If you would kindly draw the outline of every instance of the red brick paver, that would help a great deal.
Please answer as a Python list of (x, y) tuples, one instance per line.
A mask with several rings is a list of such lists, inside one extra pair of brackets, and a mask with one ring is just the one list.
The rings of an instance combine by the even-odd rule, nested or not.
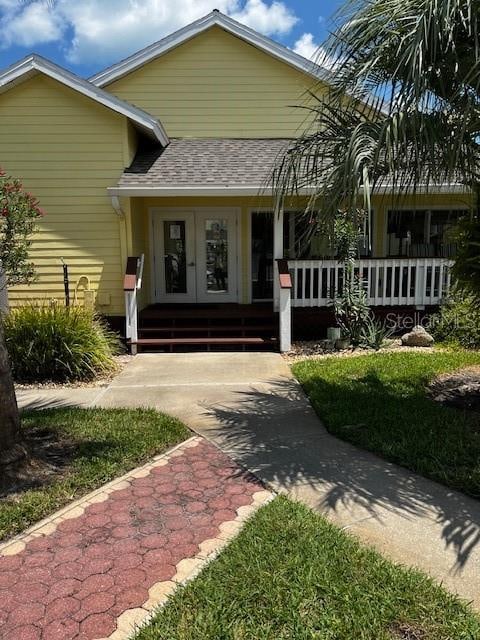
[(89, 640), (109, 637), (117, 629), (117, 619), (124, 611), (141, 607), (149, 598), (149, 589), (156, 583), (172, 579), (181, 560), (196, 556), (201, 543), (218, 535), (221, 523), (236, 519), (238, 507), (252, 504), (253, 495), (262, 488), (252, 476), (243, 472), (228, 458), (217, 449), (204, 441), (198, 441), (197, 446), (181, 448), (164, 466), (156, 466), (145, 477), (129, 478), (127, 487), (111, 492), (106, 501), (87, 505), (83, 513), (76, 518), (63, 520), (51, 534), (28, 541), (24, 550), (14, 555), (0, 557), (0, 639), (5, 640)]

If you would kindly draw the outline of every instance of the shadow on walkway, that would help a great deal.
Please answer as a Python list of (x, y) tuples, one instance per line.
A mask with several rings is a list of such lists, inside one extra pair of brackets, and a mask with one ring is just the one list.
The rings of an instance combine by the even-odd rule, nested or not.
[(369, 518), (384, 522), (390, 512), (406, 520), (423, 520), (423, 527), (431, 527), (432, 540), (440, 527), (445, 547), (454, 550), (456, 561), (450, 570), (453, 574), (460, 572), (480, 542), (480, 502), (428, 480), (335, 438), (324, 429), (296, 381), (287, 379), (281, 382), (277, 379), (268, 383), (268, 392), (262, 388), (235, 392), (234, 401), (224, 405), (203, 406), (204, 416), (217, 425), (204, 430), (205, 435), (213, 439), (245, 466), (278, 489), (291, 490), (293, 486), (309, 488), (311, 505), (326, 513), (342, 513), (342, 520), (346, 525)]

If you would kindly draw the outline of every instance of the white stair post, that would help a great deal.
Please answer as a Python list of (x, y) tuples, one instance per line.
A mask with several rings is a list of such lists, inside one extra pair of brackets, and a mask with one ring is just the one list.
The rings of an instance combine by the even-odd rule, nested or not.
[(139, 257), (128, 257), (124, 283), (125, 307), (126, 337), (129, 342), (132, 355), (136, 355), (137, 351), (138, 331), (138, 315), (137, 292), (141, 285), (143, 266), (143, 256)]
[(291, 277), (288, 266), (288, 261), (284, 259), (276, 260), (278, 274), (279, 298), (279, 348), (282, 353), (290, 351), (291, 347), (291, 294), (292, 284)]

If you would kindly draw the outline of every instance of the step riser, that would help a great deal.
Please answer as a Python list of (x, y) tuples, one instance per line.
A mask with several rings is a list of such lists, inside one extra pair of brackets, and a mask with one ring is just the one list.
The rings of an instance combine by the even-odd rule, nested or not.
[(181, 338), (162, 338), (158, 339), (148, 338), (139, 338), (135, 344), (138, 351), (149, 352), (168, 352), (179, 351), (183, 352), (196, 351), (218, 351), (273, 350), (277, 348), (277, 343), (276, 339), (256, 337), (228, 337), (224, 338), (218, 337), (187, 338), (183, 337)]
[(137, 348), (140, 351), (180, 351), (184, 352), (208, 350), (224, 351), (241, 350), (272, 350), (277, 348), (278, 326), (278, 317), (274, 314), (271, 306), (237, 305), (201, 307), (195, 305), (189, 306), (182, 305), (176, 306), (165, 305), (146, 309), (140, 313)]
[(277, 351), (277, 347), (270, 345), (259, 346), (245, 345), (222, 345), (179, 345), (173, 344), (169, 347), (165, 346), (156, 348), (151, 347), (139, 346), (137, 348), (138, 353), (187, 353), (210, 352), (268, 352)]
[(198, 330), (191, 330), (178, 332), (172, 329), (145, 333), (141, 331), (137, 332), (140, 339), (169, 339), (210, 338), (263, 338), (267, 339), (276, 338), (277, 334), (272, 331), (246, 331), (242, 332), (236, 331), (232, 332), (224, 331)]

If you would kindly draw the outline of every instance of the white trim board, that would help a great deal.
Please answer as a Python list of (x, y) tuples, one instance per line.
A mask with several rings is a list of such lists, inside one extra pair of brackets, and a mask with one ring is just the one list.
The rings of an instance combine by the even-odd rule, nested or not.
[(320, 80), (328, 82), (332, 74), (328, 69), (309, 60), (271, 39), (240, 23), (216, 9), (210, 13), (121, 61), (99, 72), (90, 78), (90, 82), (102, 87), (124, 76), (140, 67), (146, 63), (166, 53), (190, 39), (214, 26), (218, 26), (263, 51), (299, 70)]
[[(115, 186), (107, 188), (109, 195), (131, 197), (161, 197), (184, 196), (272, 196), (272, 191), (265, 188), (265, 185), (252, 185), (230, 186), (220, 185), (216, 186), (186, 185), (152, 186), (139, 184), (130, 186)], [(420, 184), (412, 194), (469, 193), (468, 188), (463, 185), (457, 184), (445, 184), (428, 186)], [(386, 185), (377, 188), (373, 195), (395, 193), (398, 189), (391, 185)], [(314, 194), (317, 188), (313, 186), (299, 189), (296, 194), (301, 196)]]
[(155, 118), (146, 112), (117, 98), (109, 93), (41, 56), (33, 54), (15, 63), (0, 73), (0, 93), (6, 92), (18, 84), (38, 74), (43, 74), (120, 114), (128, 118), (149, 135), (155, 139), (163, 146), (168, 145), (169, 139), (161, 123)]

